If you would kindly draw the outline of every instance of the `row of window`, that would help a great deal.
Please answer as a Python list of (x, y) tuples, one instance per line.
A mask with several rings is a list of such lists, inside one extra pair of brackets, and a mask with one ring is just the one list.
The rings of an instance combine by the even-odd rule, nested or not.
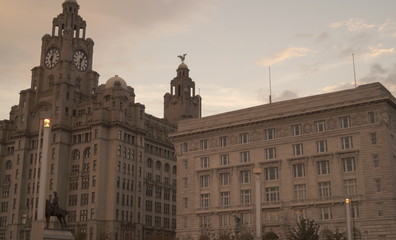
[[(350, 116), (343, 116), (338, 118), (338, 124), (339, 128), (351, 128), (351, 120)], [(295, 124), (290, 126), (290, 132), (291, 136), (298, 136), (304, 133), (302, 124)], [(326, 125), (326, 120), (314, 121), (314, 131), (319, 133), (320, 132), (324, 132), (327, 130)], [(276, 128), (264, 129), (264, 140), (271, 140), (276, 138)], [(225, 147), (230, 145), (230, 140), (228, 136), (220, 136), (218, 140), (219, 147)], [(239, 133), (239, 143), (244, 144), (249, 143), (249, 133)], [(200, 150), (204, 150), (209, 149), (209, 139), (201, 139), (200, 142)], [(368, 122), (371, 124), (376, 122), (375, 112), (368, 112)], [(188, 146), (185, 142), (182, 146), (182, 152), (188, 152)]]
[[(158, 216), (155, 216), (154, 219), (154, 227), (159, 227), (168, 228), (172, 227), (174, 230), (176, 227), (176, 219), (172, 219), (172, 226), (170, 226), (170, 218), (163, 218), (163, 226), (162, 223), (162, 218)], [(149, 227), (153, 226), (153, 216), (150, 215), (146, 215), (145, 221), (145, 225)]]
[[(164, 191), (163, 191), (161, 186), (155, 186), (155, 189), (153, 185), (147, 185), (146, 188), (146, 196), (151, 197), (153, 196), (153, 190), (155, 190), (154, 194), (155, 193), (154, 197), (157, 198), (161, 199), (163, 195), (163, 199), (166, 200), (170, 200), (171, 195), (169, 194), (172, 194), (172, 201), (176, 201), (176, 190), (174, 189), (164, 188)], [(162, 195), (162, 191), (163, 193)]]
[[(71, 178), (69, 181), (69, 190), (78, 190), (79, 188), (79, 182), (78, 178)], [(81, 188), (82, 189), (89, 189), (90, 184), (90, 180), (89, 176), (85, 176), (87, 177), (81, 177), (81, 182), (80, 180)], [(96, 187), (96, 176), (92, 176), (91, 179), (91, 185), (92, 187)]]
[[(154, 202), (154, 208), (156, 213), (162, 213), (162, 203), (160, 202)], [(146, 201), (145, 207), (146, 211), (152, 212), (153, 210), (153, 201), (147, 200)], [(163, 206), (163, 213), (169, 215), (170, 213), (170, 204), (166, 203), (164, 203)], [(176, 205), (172, 205), (172, 215), (176, 215)]]
[[(153, 160), (150, 158), (148, 158), (146, 162), (146, 164), (147, 168), (152, 169), (153, 167)], [(160, 171), (162, 170), (162, 165), (161, 161), (156, 161), (155, 164), (155, 170)], [(167, 163), (164, 164), (164, 169), (165, 173), (169, 173), (170, 171), (170, 165)], [(177, 173), (177, 168), (178, 167), (174, 166), (172, 168), (172, 173), (175, 174)]]
[[(280, 195), (280, 188), (281, 187), (277, 186), (264, 187), (264, 198), (265, 202), (274, 204), (278, 204), (281, 200)], [(333, 196), (332, 193), (332, 187), (330, 181), (324, 181), (322, 182), (318, 182), (318, 195), (320, 199), (329, 199)], [(357, 195), (358, 192), (357, 181), (354, 177), (353, 179), (346, 179), (343, 181), (344, 187), (344, 196), (350, 196)], [(307, 188), (306, 184), (294, 184), (293, 187), (293, 196), (294, 200), (303, 200), (307, 199)], [(219, 201), (218, 205), (224, 207), (231, 206), (231, 191), (221, 191), (219, 194)], [(250, 204), (252, 203), (252, 191), (249, 189), (240, 190), (239, 203), (243, 205)], [(204, 193), (200, 195), (200, 208), (206, 208), (210, 207), (210, 193)], [(376, 189), (379, 193), (381, 190), (380, 179), (375, 179)], [(186, 201), (184, 207), (186, 207), (188, 203)]]
[[(68, 202), (68, 206), (77, 206), (78, 204), (78, 195), (76, 194), (72, 195), (69, 195)], [(80, 195), (80, 204), (81, 206), (90, 204), (89, 203), (89, 194), (87, 193), (85, 193)], [(97, 193), (93, 192), (91, 194), (91, 203), (95, 203), (96, 198), (96, 194)]]

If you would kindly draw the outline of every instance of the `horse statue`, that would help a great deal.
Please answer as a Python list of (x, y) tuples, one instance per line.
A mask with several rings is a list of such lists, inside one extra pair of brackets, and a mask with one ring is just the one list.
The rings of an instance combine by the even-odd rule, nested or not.
[(48, 229), (49, 227), (50, 217), (52, 216), (56, 216), (61, 225), (62, 229), (66, 229), (67, 226), (66, 223), (65, 217), (68, 213), (68, 211), (59, 207), (58, 208), (57, 202), (53, 201), (51, 203), (51, 195), (49, 200), (48, 198), (46, 201), (45, 215), (46, 221), (46, 227), (44, 228)]

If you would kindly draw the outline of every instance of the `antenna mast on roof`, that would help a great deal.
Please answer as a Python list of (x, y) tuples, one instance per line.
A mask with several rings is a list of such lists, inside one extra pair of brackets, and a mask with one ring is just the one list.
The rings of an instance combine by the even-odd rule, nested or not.
[(269, 89), (270, 87), (269, 102), (271, 105), (272, 101), (272, 96), (271, 98), (272, 93), (272, 89), (270, 88), (272, 88), (271, 83), (271, 69), (269, 65)]
[(354, 57), (354, 53), (352, 53), (353, 67), (354, 79), (355, 89), (357, 86), (356, 77), (355, 64)]

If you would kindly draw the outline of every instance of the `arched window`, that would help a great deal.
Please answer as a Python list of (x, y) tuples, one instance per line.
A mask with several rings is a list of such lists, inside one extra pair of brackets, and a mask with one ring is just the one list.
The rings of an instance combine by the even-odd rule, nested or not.
[(148, 168), (152, 168), (152, 162), (153, 162), (151, 158), (148, 158), (147, 161), (147, 166)]
[(72, 160), (79, 160), (80, 158), (80, 151), (78, 149), (74, 149), (72, 152)]
[(170, 166), (167, 162), (164, 166), (164, 169), (166, 173), (169, 173), (170, 169)]
[(161, 162), (159, 161), (157, 161), (156, 164), (156, 170), (161, 170), (162, 166)]
[(91, 157), (90, 156), (90, 147), (88, 147), (84, 149), (83, 155), (84, 159)]
[(11, 160), (7, 160), (9, 161), (6, 161), (5, 165), (5, 169), (7, 170), (11, 170), (12, 168), (12, 164)]

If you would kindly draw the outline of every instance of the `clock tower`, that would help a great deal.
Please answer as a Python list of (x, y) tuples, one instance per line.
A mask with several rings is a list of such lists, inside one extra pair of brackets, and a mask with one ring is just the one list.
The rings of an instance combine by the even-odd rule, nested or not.
[(98, 85), (99, 74), (92, 70), (93, 50), (94, 43), (92, 39), (86, 37), (86, 23), (79, 14), (79, 5), (76, 0), (65, 0), (62, 6), (62, 13), (53, 19), (51, 34), (43, 35), (42, 42), (40, 65), (32, 69), (31, 89), (21, 92), (22, 96), (29, 105), (35, 108), (31, 114), (26, 113), (26, 119), (30, 115), (35, 116), (35, 112), (39, 113), (42, 111), (50, 112), (54, 124), (62, 124), (71, 125), (70, 118), (75, 112), (74, 106), (91, 98), (91, 95), (95, 92)]

